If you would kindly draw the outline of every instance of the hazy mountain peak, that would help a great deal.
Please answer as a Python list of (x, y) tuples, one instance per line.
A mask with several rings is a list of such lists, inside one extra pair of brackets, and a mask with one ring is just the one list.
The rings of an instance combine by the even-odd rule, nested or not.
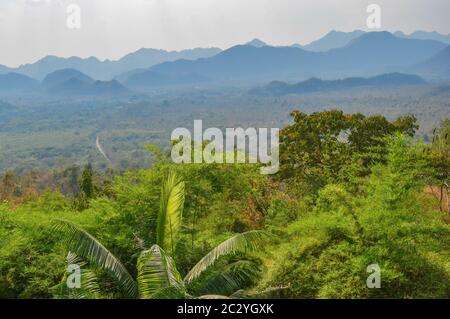
[(267, 44), (259, 39), (256, 38), (246, 43), (246, 45), (248, 45), (256, 47), (260, 47), (267, 46)]
[(71, 68), (66, 68), (64, 69), (58, 70), (47, 75), (42, 82), (42, 85), (47, 88), (53, 87), (58, 85), (64, 82), (75, 79), (85, 83), (90, 84), (95, 80), (78, 70)]
[(359, 42), (376, 41), (383, 41), (392, 40), (396, 38), (394, 35), (387, 31), (374, 31), (372, 32), (368, 32), (361, 35), (353, 40), (349, 42), (347, 46), (350, 46), (354, 44)]
[(332, 30), (321, 38), (303, 47), (307, 50), (317, 52), (323, 52), (328, 51), (332, 49), (339, 48), (343, 47), (353, 40), (364, 34), (365, 32), (360, 30), (356, 30), (351, 32), (345, 32)]

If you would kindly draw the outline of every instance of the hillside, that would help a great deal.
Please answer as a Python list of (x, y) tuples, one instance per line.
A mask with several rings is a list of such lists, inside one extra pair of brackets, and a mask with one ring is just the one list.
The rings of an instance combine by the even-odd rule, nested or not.
[(59, 85), (74, 78), (82, 82), (90, 84), (94, 83), (94, 79), (79, 71), (75, 69), (63, 69), (51, 73), (47, 75), (41, 83), (42, 87), (49, 89)]
[(380, 88), (385, 87), (392, 87), (410, 85), (419, 85), (427, 83), (423, 79), (415, 75), (410, 75), (395, 73), (390, 74), (385, 74), (369, 78), (349, 78), (338, 80), (323, 80), (314, 78), (295, 84), (289, 84), (284, 82), (276, 81), (272, 82), (266, 86), (253, 89), (249, 93), (257, 95), (276, 95), (297, 94), (317, 92), (324, 92), (350, 89), (360, 87), (376, 87)]
[(9, 73), (5, 74), (0, 74), (0, 91), (6, 92), (10, 93), (14, 91), (28, 91), (37, 89), (39, 84), (36, 80), (24, 75), (16, 73)]
[(424, 75), (436, 78), (441, 78), (446, 79), (450, 78), (450, 46), (447, 47), (429, 59), (423, 62), (412, 68), (412, 71), (414, 71)]
[(108, 81), (99, 81), (89, 82), (78, 79), (80, 78), (73, 77), (68, 80), (51, 87), (52, 88), (47, 89), (47, 93), (54, 95), (61, 96), (91, 96), (95, 97), (100, 96), (118, 96), (128, 94), (132, 92), (125, 87), (116, 80)]

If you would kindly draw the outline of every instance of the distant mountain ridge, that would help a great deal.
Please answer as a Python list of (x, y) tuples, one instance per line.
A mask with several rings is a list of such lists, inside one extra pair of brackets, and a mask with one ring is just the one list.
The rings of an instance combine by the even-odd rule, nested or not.
[(49, 74), (45, 78), (41, 83), (41, 89), (49, 94), (63, 96), (117, 96), (131, 93), (131, 91), (116, 80), (104, 81), (95, 80), (79, 71), (74, 69), (62, 69)]
[(365, 32), (360, 30), (356, 30), (352, 32), (344, 32), (332, 30), (321, 38), (306, 45), (302, 46), (305, 50), (316, 52), (324, 52), (328, 51), (332, 49), (341, 48), (345, 46), (350, 42), (355, 39), (363, 35)]
[(342, 90), (368, 86), (377, 87), (416, 85), (427, 84), (420, 76), (396, 73), (390, 73), (368, 78), (360, 78), (356, 77), (337, 80), (322, 80), (317, 78), (313, 78), (296, 84), (290, 84), (278, 81), (274, 81), (263, 87), (252, 89), (249, 93), (256, 95), (276, 95), (296, 94)]
[(394, 35), (398, 37), (408, 38), (412, 39), (433, 40), (442, 42), (448, 44), (450, 44), (450, 34), (446, 35), (441, 34), (435, 31), (430, 32), (420, 31), (416, 31), (408, 35), (400, 31), (396, 31), (398, 32), (394, 32)]
[(169, 51), (154, 49), (144, 49), (128, 54), (116, 61), (107, 60), (101, 61), (93, 56), (85, 59), (77, 57), (64, 58), (53, 56), (47, 56), (32, 64), (26, 64), (16, 68), (9, 68), (4, 66), (0, 66), (0, 73), (12, 72), (21, 73), (39, 80), (43, 79), (46, 75), (55, 71), (63, 69), (76, 69), (95, 79), (104, 80), (109, 80), (122, 73), (138, 68), (146, 68), (160, 63), (182, 59), (194, 59), (210, 57), (220, 52), (222, 49), (214, 48), (198, 48), (179, 51)]
[[(342, 31), (332, 30), (320, 38), (307, 44), (303, 44), (296, 43), (290, 46), (303, 49), (314, 52), (326, 52), (333, 49), (341, 48), (349, 44), (353, 40), (369, 32), (361, 30), (356, 30), (348, 32)], [(435, 31), (430, 32), (422, 31), (416, 31), (410, 34), (406, 34), (400, 31), (392, 32), (394, 36), (402, 38), (422, 40), (435, 40), (446, 44), (450, 44), (450, 34), (447, 35), (441, 34)], [(246, 43), (245, 45), (252, 45), (256, 47), (266, 46), (270, 45), (258, 39), (254, 39)]]
[(115, 80), (109, 81), (101, 81), (95, 80), (75, 69), (63, 69), (51, 73), (41, 82), (22, 74), (14, 73), (0, 74), (0, 92), (5, 93), (16, 93), (21, 94), (25, 93), (46, 94), (61, 96), (119, 96), (134, 93), (119, 82)]
[(34, 79), (22, 74), (11, 72), (6, 74), (0, 74), (0, 91), (5, 92), (16, 92), (31, 91), (36, 90), (39, 86), (39, 82)]
[[(258, 39), (223, 50), (214, 48), (185, 50), (179, 52), (150, 49), (141, 49), (125, 56), (117, 61), (101, 61), (93, 57), (85, 59), (74, 57), (65, 59), (53, 56), (48, 56), (33, 64), (27, 64), (15, 69), (0, 65), (0, 74), (3, 74), (0, 90), (44, 89), (50, 91), (57, 85), (62, 85), (61, 90), (69, 90), (62, 84), (73, 79), (70, 83), (80, 90), (86, 90), (86, 84), (92, 85), (97, 79), (102, 83), (114, 79), (107, 88), (116, 87), (120, 92), (129, 89), (145, 90), (149, 88), (176, 85), (223, 84), (231, 85), (266, 83), (274, 79), (291, 82), (299, 81), (314, 77), (329, 79), (353, 77), (369, 77), (377, 74), (398, 72), (419, 74), (428, 79), (450, 79), (450, 55), (448, 45), (443, 42), (447, 36), (432, 32), (419, 31), (409, 35), (398, 32), (394, 35), (388, 32), (366, 32), (357, 30), (352, 32), (331, 31), (322, 38), (307, 45), (273, 46)], [(41, 85), (33, 77), (43, 81)]]
[(421, 63), (412, 68), (412, 71), (434, 78), (450, 79), (450, 45), (432, 57)]
[[(199, 78), (204, 78), (217, 83), (252, 83), (266, 81), (276, 78), (283, 80), (299, 80), (316, 76), (330, 78), (357, 76), (370, 76), (382, 73), (397, 72), (430, 58), (446, 47), (443, 43), (432, 40), (422, 40), (399, 38), (387, 32), (368, 32), (355, 39), (342, 48), (330, 50), (326, 52), (311, 52), (297, 47), (281, 47), (267, 46), (257, 47), (250, 45), (238, 45), (209, 58), (194, 60), (181, 60), (163, 63), (135, 73), (131, 76), (136, 80), (139, 76), (143, 79), (156, 78), (164, 79), (165, 85), (170, 85), (170, 79), (177, 79), (194, 74)], [(137, 81), (133, 81), (133, 86), (145, 87), (146, 83)], [(122, 83), (129, 84), (130, 77)], [(151, 88), (151, 81), (147, 84)]]
[[(310, 51), (317, 52), (325, 52), (334, 49), (341, 48), (349, 44), (353, 40), (367, 33), (366, 31), (358, 30), (348, 32), (332, 30), (328, 33), (322, 37), (310, 43), (305, 45), (301, 45), (297, 44), (293, 46), (295, 46), (303, 48)], [(450, 44), (450, 34), (444, 35), (434, 31), (433, 32), (417, 31), (412, 33), (408, 35), (400, 31), (397, 31), (392, 34), (397, 37), (410, 39), (423, 40), (433, 40), (441, 42), (446, 44)]]
[(374, 32), (366, 33), (359, 37), (353, 40), (343, 48), (331, 50), (324, 54), (332, 56), (341, 68), (364, 68), (378, 73), (388, 71), (393, 68), (406, 67), (415, 64), (419, 61), (422, 61), (437, 53), (447, 46), (444, 43), (433, 40), (423, 40), (399, 38), (388, 32)]

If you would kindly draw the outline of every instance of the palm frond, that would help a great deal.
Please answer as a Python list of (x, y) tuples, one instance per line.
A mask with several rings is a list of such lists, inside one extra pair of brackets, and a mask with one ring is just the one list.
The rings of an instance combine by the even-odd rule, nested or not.
[(228, 295), (243, 287), (252, 283), (257, 278), (260, 271), (259, 265), (253, 262), (245, 260), (241, 260), (227, 265), (216, 272), (213, 277), (208, 280), (201, 292), (201, 293), (216, 294), (223, 294)]
[(125, 293), (127, 297), (134, 298), (138, 297), (138, 289), (136, 283), (127, 270), (119, 260), (105, 247), (94, 237), (77, 225), (72, 222), (65, 220), (55, 220), (53, 228), (57, 231), (63, 233), (63, 240), (70, 250), (89, 261), (90, 264), (94, 266), (105, 270), (117, 281), (120, 288)]
[(186, 299), (189, 297), (186, 292), (184, 286), (169, 286), (171, 287), (166, 287), (158, 290), (152, 295), (152, 299)]
[(86, 265), (86, 262), (85, 262), (76, 254), (70, 251), (69, 251), (67, 256), (66, 259), (68, 265), (75, 264), (79, 266), (80, 267), (82, 267)]
[(140, 295), (143, 298), (153, 298), (156, 292), (160, 291), (165, 288), (174, 287), (177, 289), (184, 289), (184, 285), (172, 258), (167, 255), (162, 248), (157, 245), (153, 245), (150, 249), (142, 252), (138, 260), (137, 268), (138, 272), (138, 277), (137, 277)]
[(251, 231), (239, 234), (238, 234), (229, 239), (224, 241), (213, 249), (198, 262), (189, 272), (184, 279), (185, 283), (190, 283), (195, 279), (199, 277), (202, 272), (212, 265), (221, 257), (225, 255), (233, 254), (237, 252), (243, 252), (256, 250), (268, 235), (262, 231)]
[(68, 273), (65, 273), (60, 283), (51, 289), (51, 291), (56, 299), (96, 299), (100, 292), (100, 288), (98, 283), (96, 274), (90, 269), (81, 268), (87, 264), (82, 259), (72, 252), (68, 252), (67, 261), (68, 265), (77, 265), (80, 269), (80, 284), (81, 284), (79, 288), (69, 288), (67, 280), (68, 280)]
[(230, 298), (237, 299), (279, 299), (284, 297), (283, 294), (290, 289), (290, 286), (282, 286), (278, 287), (271, 287), (266, 289), (262, 291), (252, 292), (246, 292), (246, 291), (242, 289), (237, 291), (231, 295), (230, 294)]
[(170, 249), (173, 255), (176, 240), (181, 226), (182, 213), (184, 204), (185, 196), (184, 192), (185, 188), (184, 182), (174, 173), (170, 172), (165, 182), (162, 187), (161, 193), (160, 208), (157, 220), (157, 244), (161, 247), (166, 250)]

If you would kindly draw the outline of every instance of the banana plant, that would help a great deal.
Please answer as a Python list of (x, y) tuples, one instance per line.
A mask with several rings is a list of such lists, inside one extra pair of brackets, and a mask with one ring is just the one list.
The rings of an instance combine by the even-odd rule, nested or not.
[[(71, 252), (87, 261), (91, 267), (105, 270), (115, 281), (126, 298), (189, 298), (193, 296), (188, 293), (187, 286), (196, 280), (222, 257), (240, 252), (254, 251), (261, 245), (267, 234), (261, 231), (251, 231), (235, 235), (221, 243), (204, 256), (188, 273), (183, 279), (180, 274), (172, 257), (180, 233), (185, 196), (185, 184), (176, 174), (170, 172), (162, 187), (160, 202), (160, 207), (157, 219), (156, 242), (149, 248), (141, 252), (137, 262), (137, 279), (133, 278), (124, 265), (97, 239), (82, 228), (71, 221), (59, 219), (54, 221), (53, 229), (63, 234), (63, 241)], [(243, 280), (252, 274), (248, 267), (236, 267), (232, 264), (210, 280), (216, 281), (212, 285), (238, 289)]]

